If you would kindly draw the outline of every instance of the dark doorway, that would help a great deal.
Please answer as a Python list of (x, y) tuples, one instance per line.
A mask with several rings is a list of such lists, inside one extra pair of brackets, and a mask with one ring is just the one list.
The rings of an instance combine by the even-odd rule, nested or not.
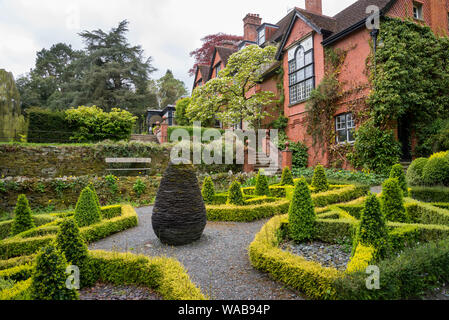
[(403, 115), (398, 121), (398, 139), (402, 146), (401, 153), (401, 161), (404, 162), (410, 162), (412, 159), (411, 135), (411, 117), (408, 115)]

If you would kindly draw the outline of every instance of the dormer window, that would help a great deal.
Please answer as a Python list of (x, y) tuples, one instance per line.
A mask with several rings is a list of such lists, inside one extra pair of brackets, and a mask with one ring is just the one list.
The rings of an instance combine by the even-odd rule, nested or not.
[(414, 18), (419, 20), (423, 20), (423, 5), (422, 3), (414, 2), (413, 5), (413, 12)]
[(201, 78), (197, 83), (197, 87), (198, 87), (202, 86), (203, 82)]
[(265, 33), (265, 28), (261, 29), (258, 33), (258, 45), (260, 45), (264, 44), (266, 40)]

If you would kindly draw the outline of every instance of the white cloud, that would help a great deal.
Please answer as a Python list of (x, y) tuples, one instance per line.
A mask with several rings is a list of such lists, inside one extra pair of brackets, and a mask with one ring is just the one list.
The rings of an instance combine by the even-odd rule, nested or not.
[[(264, 22), (275, 23), (285, 16), (288, 9), (295, 6), (304, 7), (304, 1), (282, 0), (230, 0), (224, 1), (198, 0), (134, 0), (130, 1), (116, 0), (38, 0), (0, 0), (0, 67), (13, 72), (15, 77), (29, 71), (34, 65), (36, 51), (47, 48), (56, 43), (61, 42), (69, 43), (76, 48), (82, 48), (83, 45), (77, 33), (83, 30), (101, 29), (106, 30), (116, 26), (119, 21), (126, 19), (130, 21), (129, 41), (133, 44), (141, 44), (146, 54), (153, 57), (153, 65), (160, 70), (153, 77), (160, 77), (167, 69), (171, 69), (177, 77), (183, 80), (190, 89), (193, 80), (187, 74), (193, 62), (188, 53), (201, 45), (200, 39), (206, 35), (221, 32), (241, 35), (243, 31), (243, 17), (248, 13), (259, 13)], [(323, 0), (324, 15), (333, 15), (356, 1), (354, 0)]]

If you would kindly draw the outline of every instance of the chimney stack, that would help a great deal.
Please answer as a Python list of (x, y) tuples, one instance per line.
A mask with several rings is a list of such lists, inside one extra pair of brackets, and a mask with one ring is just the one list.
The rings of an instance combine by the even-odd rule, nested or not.
[(260, 14), (254, 14), (248, 13), (244, 19), (243, 18), (244, 26), (244, 36), (243, 40), (246, 41), (250, 41), (257, 42), (258, 35), (257, 30), (257, 29), (261, 24), (262, 20), (259, 15)]
[(322, 15), (322, 0), (305, 0), (305, 10), (315, 14)]

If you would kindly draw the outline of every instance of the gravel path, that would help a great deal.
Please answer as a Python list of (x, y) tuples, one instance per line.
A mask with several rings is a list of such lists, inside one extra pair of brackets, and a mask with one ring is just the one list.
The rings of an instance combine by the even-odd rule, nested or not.
[(152, 229), (151, 221), (152, 207), (135, 209), (139, 216), (139, 226), (104, 239), (90, 246), (90, 249), (95, 249), (124, 252), (128, 251), (134, 253), (150, 256), (165, 256), (177, 258), (186, 268), (193, 282), (201, 288), (202, 292), (214, 300), (302, 300), (298, 293), (283, 287), (283, 285), (270, 279), (269, 276), (254, 269), (250, 264), (247, 253), (247, 248), (253, 240), (256, 233), (260, 231), (266, 220), (249, 223), (230, 223), (208, 222), (202, 238), (197, 242), (183, 247), (172, 247), (164, 245), (158, 240)]
[(94, 287), (90, 288), (85, 288), (79, 291), (80, 296), (80, 300), (162, 300), (161, 297), (147, 288), (138, 287), (134, 286), (128, 286), (124, 285), (116, 286), (108, 284), (98, 283)]
[(332, 245), (320, 242), (303, 243), (297, 244), (292, 241), (282, 243), (280, 247), (284, 250), (296, 255), (303, 256), (306, 260), (311, 261), (319, 262), (322, 266), (327, 267), (332, 267), (342, 271), (346, 270), (348, 264), (350, 259), (350, 252), (346, 251), (344, 246), (335, 244), (336, 245)]
[(382, 192), (382, 186), (373, 186), (375, 187), (371, 187), (370, 190), (373, 193), (377, 194), (381, 194)]

